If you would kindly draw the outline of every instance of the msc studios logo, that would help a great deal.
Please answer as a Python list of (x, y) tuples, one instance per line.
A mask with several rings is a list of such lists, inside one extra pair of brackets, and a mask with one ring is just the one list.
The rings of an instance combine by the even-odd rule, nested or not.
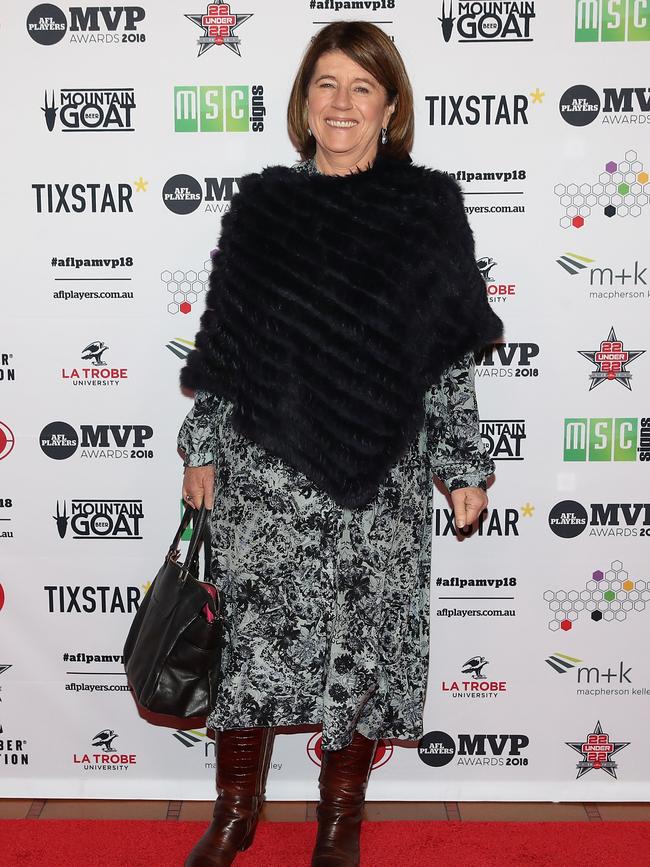
[(629, 42), (650, 41), (650, 9), (646, 0), (576, 0), (575, 15), (575, 42)]
[(178, 86), (174, 87), (174, 132), (263, 132), (266, 112), (264, 104), (264, 87), (260, 84), (250, 85)]
[(601, 418), (564, 418), (563, 460), (567, 462), (634, 462), (638, 459), (641, 463), (650, 461), (650, 417), (637, 417)]
[(44, 46), (53, 45), (63, 40), (69, 31), (69, 42), (73, 44), (94, 44), (141, 43), (145, 42), (145, 34), (138, 31), (138, 25), (145, 19), (145, 9), (140, 6), (77, 6), (69, 7), (69, 19), (61, 8), (53, 4), (46, 3), (35, 6), (28, 14), (26, 24), (28, 34), (37, 43)]
[(530, 32), (531, 21), (535, 16), (535, 3), (530, 0), (526, 2), (493, 2), (493, 0), (458, 0), (454, 6), (454, 0), (442, 0), (441, 15), (438, 19), (440, 23), (444, 41), (449, 42), (455, 33), (460, 43), (499, 43), (507, 41), (528, 42), (533, 41)]
[(199, 48), (197, 57), (200, 57), (214, 46), (224, 46), (237, 55), (241, 56), (240, 47), (241, 39), (234, 32), (246, 21), (252, 17), (252, 13), (232, 13), (230, 3), (222, 3), (218, 4), (208, 4), (205, 12), (196, 14), (186, 14), (185, 17), (201, 29), (204, 33), (196, 40)]

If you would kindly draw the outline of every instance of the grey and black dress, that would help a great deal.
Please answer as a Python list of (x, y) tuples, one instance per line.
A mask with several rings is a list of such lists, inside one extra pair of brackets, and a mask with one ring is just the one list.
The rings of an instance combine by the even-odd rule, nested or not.
[[(233, 429), (229, 422), (232, 404), (224, 398), (199, 390), (177, 437), (187, 466), (215, 465), (215, 500), (212, 512), (213, 579), (221, 591), (230, 632), (223, 656), (219, 694), (206, 724), (213, 729), (322, 723), (324, 749), (340, 749), (348, 744), (355, 730), (370, 738), (414, 739), (421, 737), (429, 653), (429, 608), (433, 474), (450, 489), (484, 485), (494, 468), (480, 437), (472, 355), (448, 369), (425, 394), (425, 423), (403, 457), (393, 466), (374, 501), (357, 509), (342, 508), (301, 473)], [(317, 171), (312, 159), (297, 165), (296, 170)]]

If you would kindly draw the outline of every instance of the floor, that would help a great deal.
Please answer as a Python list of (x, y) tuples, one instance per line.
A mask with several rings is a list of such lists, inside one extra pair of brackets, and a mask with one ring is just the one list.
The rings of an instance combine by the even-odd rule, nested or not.
[[(650, 803), (594, 803), (418, 802), (367, 802), (365, 809), (365, 818), (370, 821), (395, 820), (529, 821), (650, 821)], [(213, 802), (193, 801), (157, 801), (0, 799), (0, 819), (128, 819), (209, 821)], [(287, 802), (269, 802), (263, 807), (262, 819), (275, 822), (292, 821), (315, 821), (316, 801), (291, 801)]]

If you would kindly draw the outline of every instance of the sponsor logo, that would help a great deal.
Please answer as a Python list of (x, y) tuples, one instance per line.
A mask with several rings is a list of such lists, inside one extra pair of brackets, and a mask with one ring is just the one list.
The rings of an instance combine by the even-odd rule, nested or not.
[(81, 765), (85, 771), (112, 771), (124, 772), (137, 763), (137, 754), (127, 754), (121, 752), (113, 745), (119, 736), (113, 729), (104, 729), (96, 734), (91, 741), (91, 747), (95, 748), (95, 752), (74, 753), (72, 760), (73, 765)]
[(41, 108), (47, 128), (50, 132), (54, 131), (58, 119), (62, 132), (134, 132), (132, 113), (136, 106), (134, 88), (67, 88), (59, 90), (58, 99), (54, 91), (45, 91), (44, 104)]
[[(612, 267), (589, 267), (595, 260), (575, 253), (567, 252), (555, 261), (573, 277), (588, 270), (590, 288), (589, 298), (595, 300), (632, 299), (645, 299), (650, 298), (650, 292), (647, 288), (648, 284), (645, 275), (648, 267), (641, 267), (641, 263), (635, 259), (633, 265)], [(631, 287), (645, 287), (639, 290), (628, 288), (628, 279)]]
[(545, 591), (543, 597), (552, 613), (552, 618), (548, 624), (550, 631), (561, 630), (567, 632), (571, 630), (575, 622), (587, 613), (592, 622), (621, 622), (627, 619), (628, 613), (644, 611), (650, 598), (650, 582), (630, 578), (621, 561), (615, 560), (607, 571), (595, 570), (582, 591), (571, 590)]
[(145, 34), (138, 31), (138, 25), (145, 19), (145, 9), (140, 6), (82, 6), (69, 7), (69, 22), (62, 9), (52, 4), (47, 3), (34, 6), (28, 14), (26, 23), (28, 35), (40, 45), (52, 45), (58, 43), (69, 33), (69, 43), (74, 44), (115, 44), (140, 43), (145, 41)]
[(428, 104), (429, 126), (466, 126), (529, 125), (528, 111), (531, 104), (542, 103), (545, 94), (537, 88), (534, 92), (506, 94), (426, 95), (424, 98)]
[(482, 276), (486, 283), (486, 289), (488, 297), (491, 302), (502, 302), (516, 294), (516, 283), (494, 282), (491, 272), (498, 264), (492, 257), (481, 257), (476, 264)]
[(438, 19), (441, 25), (442, 33), (445, 42), (449, 42), (455, 33), (459, 43), (500, 43), (506, 41), (531, 42), (530, 28), (531, 20), (536, 16), (534, 0), (498, 2), (491, 0), (460, 0), (454, 5), (454, 0), (442, 0), (441, 15)]
[(627, 42), (650, 41), (650, 17), (646, 0), (576, 0), (575, 23), (575, 42)]
[(518, 525), (520, 517), (520, 510), (513, 508), (501, 508), (492, 507), (483, 510), (476, 521), (471, 525), (461, 528), (456, 527), (453, 509), (441, 508), (434, 509), (434, 535), (439, 536), (451, 535), (461, 537), (468, 537), (474, 535), (482, 536), (511, 537), (519, 537)]
[(494, 344), (485, 348), (475, 355), (477, 377), (506, 378), (514, 377), (519, 378), (536, 378), (539, 374), (539, 369), (530, 363), (539, 355), (540, 349), (539, 345), (535, 343), (522, 343), (509, 342)]
[(99, 214), (112, 213), (133, 213), (132, 197), (134, 192), (146, 192), (146, 181), (141, 180), (133, 183), (123, 182), (114, 184), (108, 183), (35, 183), (30, 186), (35, 191), (35, 207), (37, 213), (57, 214), (64, 213), (95, 213)]
[(264, 89), (262, 85), (247, 85), (181, 86), (174, 87), (174, 132), (263, 132), (266, 112), (264, 104)]
[(48, 613), (67, 614), (71, 613), (134, 614), (138, 609), (143, 593), (140, 587), (132, 586), (123, 587), (103, 585), (47, 585), (43, 588), (47, 595)]
[[(202, 749), (198, 751), (203, 757), (204, 761), (204, 768), (214, 770), (216, 766), (215, 761), (215, 748), (214, 737), (205, 730), (188, 729), (173, 731), (172, 736), (176, 742), (186, 749), (192, 749), (200, 745)], [(275, 771), (280, 771), (283, 766), (283, 762), (271, 761), (269, 767)]]
[(13, 767), (29, 765), (29, 754), (26, 749), (27, 744), (27, 740), (23, 738), (7, 737), (2, 724), (0, 724), (0, 764)]
[(15, 369), (12, 364), (13, 354), (9, 353), (0, 353), (0, 383), (5, 382), (11, 382), (15, 381)]
[(601, 213), (608, 218), (619, 217), (638, 217), (647, 206), (650, 196), (649, 176), (635, 150), (630, 150), (625, 153), (623, 161), (607, 160), (596, 183), (582, 183), (556, 184), (553, 190), (565, 212), (559, 221), (562, 228), (582, 228), (592, 213)]
[(204, 295), (209, 285), (209, 277), (212, 264), (210, 260), (205, 260), (202, 268), (198, 271), (191, 270), (186, 272), (178, 270), (171, 271), (167, 269), (161, 272), (161, 279), (167, 294), (167, 312), (173, 315), (180, 313), (185, 315), (191, 312), (197, 302), (203, 303)]
[(642, 462), (650, 461), (650, 418), (623, 417), (625, 418), (564, 418), (563, 460), (574, 462), (634, 462), (638, 459)]
[[(463, 184), (464, 188), (471, 187), (465, 194), (465, 210), (468, 215), (485, 214), (524, 213), (526, 208), (522, 201), (523, 191), (516, 182), (527, 180), (527, 170), (520, 168), (511, 168), (507, 170), (493, 171), (460, 169), (446, 174)], [(492, 199), (492, 203), (480, 204), (468, 204), (470, 195), (472, 203), (480, 198)], [(511, 201), (507, 202), (509, 196)]]
[(194, 342), (181, 338), (175, 338), (166, 344), (166, 348), (178, 358), (184, 361), (195, 347)]
[(455, 738), (445, 732), (439, 731), (425, 733), (418, 743), (418, 756), (423, 762), (431, 767), (442, 767), (449, 764), (456, 759), (454, 763), (458, 766), (527, 766), (529, 759), (521, 753), (530, 745), (528, 736), (521, 734), (458, 734)]
[(199, 48), (197, 57), (200, 57), (214, 46), (224, 46), (241, 57), (240, 46), (241, 38), (233, 32), (253, 15), (249, 13), (232, 13), (230, 3), (220, 3), (218, 4), (208, 4), (205, 12), (197, 14), (186, 14), (185, 17), (191, 21), (204, 32), (196, 41)]
[(466, 677), (464, 679), (441, 682), (441, 691), (448, 694), (453, 698), (472, 698), (490, 699), (495, 698), (507, 691), (507, 682), (494, 680), (485, 675), (484, 670), (490, 663), (484, 656), (475, 656), (467, 660), (460, 669), (460, 673)]
[(588, 351), (578, 351), (579, 354), (595, 365), (596, 369), (589, 374), (590, 385), (589, 392), (601, 384), (606, 380), (618, 382), (630, 391), (632, 374), (627, 370), (627, 365), (634, 361), (646, 351), (644, 350), (628, 350), (624, 349), (623, 341), (618, 340), (613, 325), (606, 340), (602, 341), (599, 349)]
[(650, 532), (645, 528), (650, 527), (650, 503), (590, 503), (590, 517), (581, 503), (567, 499), (553, 506), (549, 514), (549, 527), (557, 535), (563, 538), (573, 538), (581, 534), (590, 525), (589, 536), (650, 536)]
[[(13, 508), (13, 501), (11, 498), (7, 498), (0, 496), (0, 539), (9, 538), (14, 538), (14, 533), (10, 526), (12, 521), (11, 517), (7, 512)], [(0, 668), (0, 673), (2, 673), (1, 666)]]
[(0, 420), (0, 460), (6, 458), (13, 450), (15, 443), (15, 437), (13, 432), (9, 426), (4, 422)]
[(144, 516), (142, 504), (142, 500), (72, 499), (69, 508), (66, 501), (56, 503), (56, 514), (52, 516), (55, 521), (59, 537), (64, 540), (69, 528), (73, 539), (94, 539), (118, 539), (137, 540), (142, 539), (140, 523)]
[[(120, 270), (117, 277), (115, 273), (117, 269), (132, 269), (134, 265), (133, 257), (127, 256), (110, 258), (92, 259), (68, 256), (64, 258), (53, 256), (50, 263), (52, 268), (69, 268), (73, 276), (54, 276), (54, 282), (71, 283), (75, 284), (100, 282), (104, 285), (111, 283), (121, 284), (131, 282), (132, 276), (122, 276), (125, 272)], [(62, 289), (53, 292), (53, 299), (58, 300), (91, 300), (108, 298), (115, 299), (133, 300), (134, 295), (133, 291), (119, 290), (121, 291)]]
[[(371, 768), (373, 771), (384, 765), (389, 761), (393, 754), (394, 749), (392, 743), (379, 739)], [(307, 755), (314, 764), (320, 766), (322, 761), (322, 733), (315, 733), (309, 739), (306, 746)]]
[(90, 367), (84, 367), (67, 369), (61, 368), (61, 378), (77, 386), (116, 386), (129, 377), (127, 368), (110, 367), (103, 357), (110, 347), (102, 341), (96, 339), (81, 350), (81, 359), (90, 363)]
[(40, 433), (39, 440), (42, 451), (50, 458), (60, 460), (70, 458), (80, 448), (79, 456), (83, 459), (148, 459), (153, 457), (153, 451), (145, 447), (153, 435), (153, 428), (148, 425), (80, 425), (81, 435), (77, 433), (76, 429), (66, 422), (56, 421), (46, 425)]
[(579, 779), (592, 770), (601, 770), (617, 780), (616, 771), (618, 767), (617, 763), (612, 760), (615, 755), (630, 744), (630, 742), (611, 742), (609, 735), (603, 731), (600, 721), (598, 721), (592, 732), (588, 733), (585, 740), (577, 742), (565, 742), (567, 746), (579, 754), (582, 759), (576, 764), (577, 772), (576, 779)]
[(168, 179), (163, 186), (162, 196), (165, 206), (173, 213), (180, 215), (187, 215), (197, 210), (205, 200), (204, 212), (224, 214), (229, 209), (231, 200), (236, 191), (239, 179), (234, 177), (204, 177), (205, 189), (205, 195), (202, 185), (192, 176), (185, 174), (178, 174)]
[(501, 420), (487, 420), (480, 420), (480, 429), (481, 435), (492, 460), (524, 460), (521, 451), (522, 441), (526, 439), (526, 423), (523, 419)]
[[(497, 607), (494, 603), (511, 602), (515, 599), (513, 594), (517, 584), (517, 578), (513, 576), (496, 578), (488, 577), (480, 578), (470, 577), (466, 578), (454, 575), (450, 577), (436, 576), (435, 581), (439, 602), (436, 612), (437, 616), (450, 618), (487, 617), (516, 617), (516, 608)], [(464, 603), (474, 601), (481, 607), (471, 608), (465, 605), (461, 607), (440, 607), (440, 602), (460, 601)]]
[(544, 660), (559, 675), (570, 673), (569, 679), (576, 683), (576, 696), (613, 696), (628, 695), (644, 697), (650, 695), (650, 689), (646, 687), (637, 687), (633, 686), (632, 666), (627, 666), (624, 661), (620, 660), (612, 666), (580, 665), (584, 661), (556, 651)]
[[(66, 676), (71, 678), (92, 677), (92, 682), (73, 680), (65, 684), (64, 689), (69, 692), (130, 692), (130, 686), (125, 682), (124, 659), (122, 654), (94, 654), (87, 652), (63, 652), (62, 659), (67, 669), (72, 665), (74, 669), (65, 671)], [(96, 678), (118, 678), (123, 681), (122, 683), (111, 681), (101, 681)]]
[(650, 95), (647, 88), (603, 88), (603, 100), (596, 90), (586, 85), (574, 85), (565, 91), (559, 102), (559, 110), (562, 117), (569, 124), (580, 127), (590, 124), (602, 113), (601, 124), (644, 124), (648, 122), (650, 107)]

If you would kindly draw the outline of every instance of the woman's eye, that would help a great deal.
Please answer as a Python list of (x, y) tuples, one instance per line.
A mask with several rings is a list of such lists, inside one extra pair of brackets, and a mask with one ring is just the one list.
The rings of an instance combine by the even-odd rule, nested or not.
[(328, 87), (333, 86), (331, 82), (325, 82), (321, 83), (320, 87)]
[(365, 87), (361, 86), (357, 88), (357, 90), (363, 93), (369, 93), (369, 89)]

